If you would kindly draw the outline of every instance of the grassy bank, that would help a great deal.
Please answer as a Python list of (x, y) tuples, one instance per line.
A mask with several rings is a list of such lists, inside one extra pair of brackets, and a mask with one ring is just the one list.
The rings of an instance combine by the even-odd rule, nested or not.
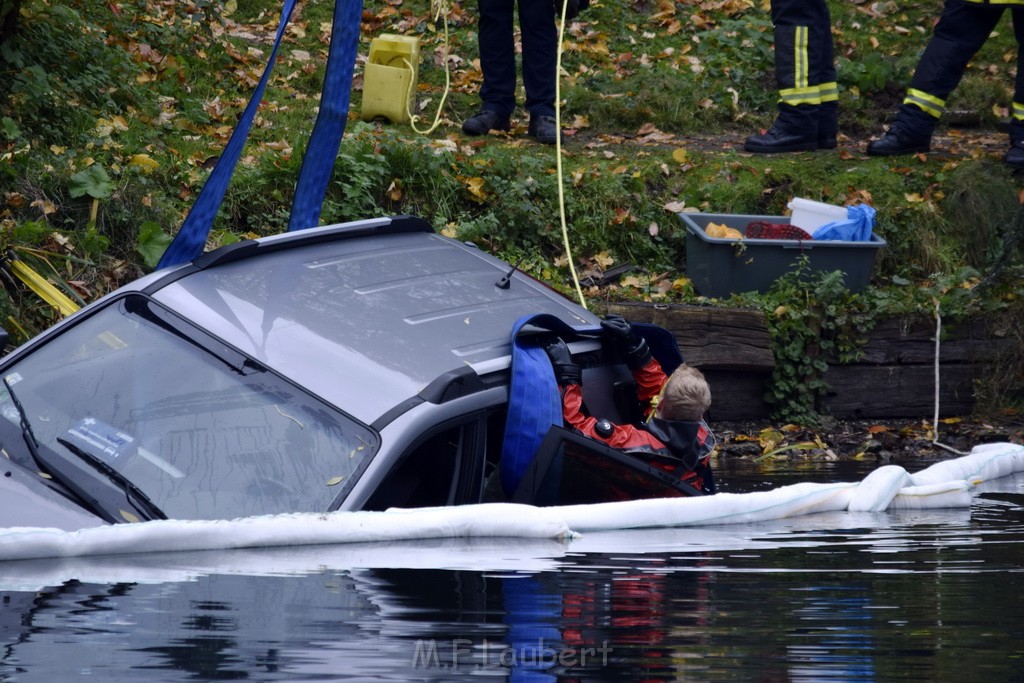
[[(939, 9), (934, 3), (831, 3), (837, 44), (842, 132), (838, 151), (761, 158), (741, 152), (742, 140), (775, 117), (771, 27), (765, 6), (736, 0), (698, 2), (642, 1), (629, 4), (596, 2), (567, 28), (563, 53), (564, 189), (572, 257), (581, 276), (596, 279), (618, 265), (633, 268), (612, 283), (586, 288), (586, 297), (703, 303), (686, 278), (686, 247), (678, 210), (781, 215), (795, 196), (839, 204), (867, 202), (877, 209), (876, 232), (887, 241), (868, 291), (856, 296), (822, 281), (808, 302), (807, 287), (786, 281), (770, 295), (714, 303), (762, 306), (793, 344), (817, 344), (823, 329), (835, 331), (831, 342), (855, 354), (858, 338), (877, 316), (932, 311), (936, 299), (950, 320), (982, 310), (1002, 312), (1011, 334), (1022, 336), (1022, 259), (1005, 237), (1017, 232), (1020, 180), (1001, 164), (1016, 51), (1008, 16), (972, 64), (952, 99), (933, 154), (895, 159), (867, 158), (863, 147), (897, 106)], [(0, 3), (0, 13), (17, 6), (17, 23), (0, 48), (0, 242), (84, 303), (151, 269), (192, 204), (262, 72), (281, 7), (276, 1), (24, 1)], [(517, 116), (511, 135), (481, 139), (465, 137), (458, 126), (479, 105), (474, 5), (452, 4), (447, 13), (448, 35), (424, 0), (366, 3), (350, 120), (321, 215), (323, 223), (398, 213), (421, 214), (449, 235), (473, 241), (571, 294), (567, 257), (562, 246), (554, 151), (527, 140), (525, 114)], [(331, 3), (299, 3), (244, 155), (211, 234), (209, 247), (285, 230), (295, 181), (315, 115), (330, 31)], [(445, 95), (441, 126), (425, 136), (406, 125), (359, 121), (362, 67), (371, 39), (383, 32), (415, 36), (422, 42), (417, 103), (424, 130)], [(17, 281), (9, 281), (0, 314), (18, 342), (47, 325), (56, 314)], [(1009, 359), (1010, 379), (1021, 376), (1019, 359)], [(781, 307), (802, 312), (800, 321), (777, 314)], [(446, 90), (445, 53), (452, 85)]]

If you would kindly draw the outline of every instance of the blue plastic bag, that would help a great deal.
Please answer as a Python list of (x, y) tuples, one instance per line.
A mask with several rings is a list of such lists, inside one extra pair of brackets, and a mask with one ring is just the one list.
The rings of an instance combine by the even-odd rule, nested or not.
[(876, 210), (868, 204), (860, 204), (847, 207), (847, 219), (843, 221), (835, 221), (821, 226), (812, 234), (813, 240), (867, 241), (871, 240)]

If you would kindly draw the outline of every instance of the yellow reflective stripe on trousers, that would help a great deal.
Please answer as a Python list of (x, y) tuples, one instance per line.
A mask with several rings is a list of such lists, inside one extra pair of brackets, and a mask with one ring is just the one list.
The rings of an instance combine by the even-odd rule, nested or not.
[(829, 102), (838, 100), (838, 86), (836, 82), (831, 82), (827, 83), (819, 84), (818, 88), (819, 92), (819, 98), (821, 102)]
[(1024, 120), (1024, 104), (1023, 104), (1014, 101), (1013, 105), (1012, 118), (1019, 121)]
[(781, 90), (779, 94), (782, 102), (789, 105), (812, 104), (820, 104), (821, 100), (819, 92), (819, 86), (807, 86), (809, 87), (796, 88)]
[(807, 48), (809, 31), (808, 27), (804, 26), (796, 26), (794, 36), (794, 89), (798, 89), (807, 88), (809, 84), (808, 75), (809, 68), (808, 67), (809, 61)]
[(941, 99), (922, 91), (914, 89), (909, 89), (904, 100), (904, 104), (912, 104), (918, 107), (935, 118), (939, 118), (945, 109), (945, 101)]

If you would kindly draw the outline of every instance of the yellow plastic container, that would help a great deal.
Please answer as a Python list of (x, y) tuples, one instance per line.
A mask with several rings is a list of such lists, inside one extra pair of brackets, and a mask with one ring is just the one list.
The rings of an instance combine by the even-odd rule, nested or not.
[(414, 96), (418, 80), (419, 38), (387, 34), (382, 34), (372, 40), (363, 80), (362, 117), (365, 121), (382, 117), (394, 123), (401, 123), (409, 120), (409, 112), (414, 104)]

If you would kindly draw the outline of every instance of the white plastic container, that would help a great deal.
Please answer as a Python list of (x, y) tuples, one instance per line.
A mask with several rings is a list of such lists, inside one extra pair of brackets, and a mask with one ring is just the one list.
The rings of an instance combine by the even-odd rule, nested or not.
[(826, 224), (847, 219), (847, 208), (802, 198), (794, 198), (787, 206), (792, 212), (790, 223), (811, 234), (818, 228)]

